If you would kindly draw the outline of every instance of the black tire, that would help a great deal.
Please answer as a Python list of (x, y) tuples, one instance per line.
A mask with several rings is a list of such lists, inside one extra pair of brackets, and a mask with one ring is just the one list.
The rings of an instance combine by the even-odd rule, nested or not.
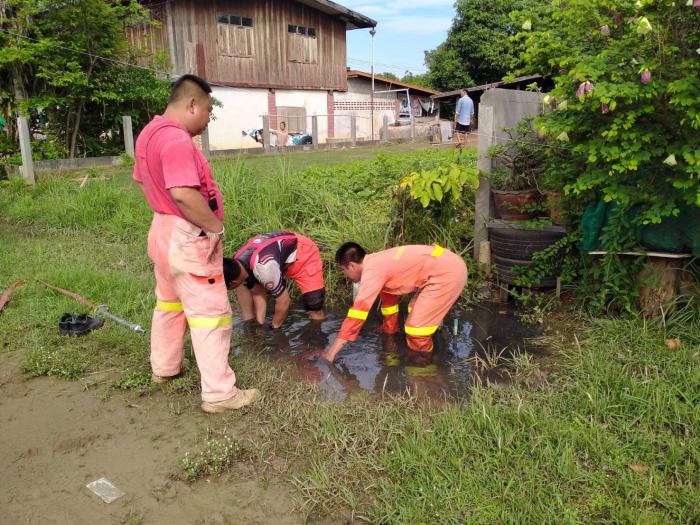
[[(507, 258), (492, 254), (492, 261), (498, 272), (499, 278), (503, 283), (510, 284), (516, 284), (517, 272), (513, 269), (516, 267), (528, 267), (532, 265), (532, 261)], [(549, 276), (542, 279), (539, 283), (533, 284), (532, 288), (538, 289), (553, 288), (556, 286), (556, 277)]]
[(493, 254), (503, 258), (527, 261), (531, 260), (534, 253), (544, 250), (562, 238), (564, 234), (560, 232), (555, 232), (536, 230), (502, 229), (489, 229), (489, 237)]

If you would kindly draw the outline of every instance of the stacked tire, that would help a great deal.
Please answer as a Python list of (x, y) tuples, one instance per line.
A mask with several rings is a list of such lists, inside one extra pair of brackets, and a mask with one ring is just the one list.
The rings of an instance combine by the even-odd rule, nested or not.
[[(561, 239), (565, 234), (565, 230), (559, 227), (539, 228), (528, 228), (524, 226), (504, 223), (489, 224), (489, 238), (491, 246), (492, 262), (496, 268), (502, 283), (509, 284), (516, 284), (517, 272), (515, 267), (528, 267), (533, 265), (532, 258), (534, 254), (547, 248)], [(533, 283), (533, 288), (555, 288), (557, 275), (543, 277), (539, 283)]]

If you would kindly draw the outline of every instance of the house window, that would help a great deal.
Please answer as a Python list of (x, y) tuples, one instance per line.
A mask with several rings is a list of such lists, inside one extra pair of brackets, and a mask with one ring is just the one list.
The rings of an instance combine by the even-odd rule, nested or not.
[(309, 63), (314, 64), (318, 63), (318, 47), (315, 28), (292, 24), (288, 24), (288, 55), (289, 61), (301, 63)]
[(217, 44), (218, 54), (222, 56), (233, 57), (251, 57), (253, 54), (253, 19), (248, 17), (244, 17), (237, 15), (230, 15), (222, 13), (217, 13), (216, 17), (217, 23)]

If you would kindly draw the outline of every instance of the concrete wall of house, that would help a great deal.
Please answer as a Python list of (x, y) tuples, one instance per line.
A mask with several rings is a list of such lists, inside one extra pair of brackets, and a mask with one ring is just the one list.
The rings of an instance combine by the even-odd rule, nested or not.
[[(211, 150), (221, 150), (263, 147), (248, 136), (244, 136), (242, 132), (262, 127), (262, 115), (270, 114), (271, 110), (268, 100), (269, 89), (212, 86), (212, 95), (223, 103), (223, 107), (215, 107), (213, 113), (215, 119), (209, 123), (209, 138)], [(313, 115), (318, 115), (318, 129), (319, 143), (325, 143), (328, 135), (328, 91), (312, 90), (274, 90), (274, 107), (304, 107), (306, 115), (305, 131), (311, 132)], [(285, 117), (277, 118), (277, 123)], [(274, 136), (270, 139), (274, 146)]]
[(318, 133), (319, 143), (325, 143), (328, 135), (327, 98), (327, 91), (305, 90), (287, 90), (280, 89), (275, 90), (276, 102), (276, 107), (304, 107), (306, 111), (306, 127), (305, 131), (311, 132), (312, 126), (312, 116), (317, 114), (318, 126)]
[[(335, 139), (349, 139), (351, 135), (350, 118), (352, 114), (356, 114), (356, 135), (358, 139), (369, 139), (371, 135), (371, 79), (359, 78), (348, 78), (348, 91), (334, 93), (334, 99), (335, 115), (334, 119), (335, 133)], [(397, 97), (396, 93), (375, 94), (374, 101), (375, 108), (374, 115), (374, 128), (375, 138), (379, 138), (378, 132), (381, 128), (384, 115), (388, 116), (390, 125), (394, 124), (396, 117)], [(375, 81), (375, 91), (387, 89), (386, 84)]]
[(479, 254), (480, 242), (487, 240), (488, 236), (486, 225), (488, 221), (494, 214), (489, 180), (487, 176), (492, 172), (492, 161), (487, 155), (488, 147), (497, 144), (503, 144), (509, 140), (508, 135), (502, 129), (515, 127), (522, 119), (539, 114), (543, 111), (541, 102), (543, 95), (535, 92), (522, 91), (494, 88), (486, 91), (481, 97), (479, 105), (478, 167), (481, 174), (479, 187), (476, 193), (474, 256), (479, 261)]
[(220, 87), (213, 87), (212, 95), (223, 103), (223, 107), (215, 107), (213, 113), (216, 118), (209, 123), (209, 134), (210, 148), (214, 150), (262, 147), (249, 136), (244, 136), (242, 132), (254, 128), (262, 128), (262, 120), (261, 115), (268, 113), (268, 89)]

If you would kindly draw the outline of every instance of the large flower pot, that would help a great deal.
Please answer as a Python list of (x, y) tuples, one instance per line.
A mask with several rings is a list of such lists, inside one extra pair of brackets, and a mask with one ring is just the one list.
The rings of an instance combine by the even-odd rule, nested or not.
[(529, 189), (525, 190), (510, 191), (500, 190), (492, 190), (496, 211), (500, 219), (508, 221), (534, 219), (540, 215), (539, 210), (529, 211), (540, 201), (541, 196), (536, 189)]
[(558, 225), (564, 225), (565, 223), (563, 215), (561, 206), (563, 194), (561, 192), (551, 191), (547, 191), (546, 194), (548, 207), (549, 209), (549, 214), (553, 224)]

